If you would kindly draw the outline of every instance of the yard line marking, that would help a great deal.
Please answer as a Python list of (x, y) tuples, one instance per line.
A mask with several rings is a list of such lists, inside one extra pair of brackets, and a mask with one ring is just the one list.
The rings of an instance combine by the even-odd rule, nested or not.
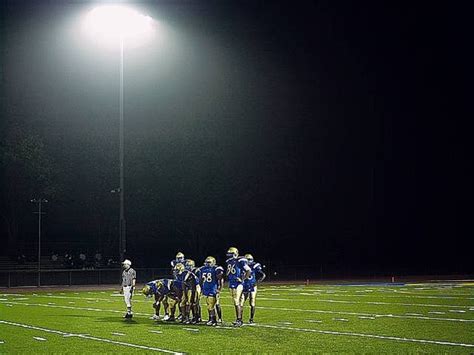
[(196, 332), (199, 332), (199, 329), (195, 328), (181, 328), (184, 330)]
[[(419, 316), (410, 316), (387, 314), (361, 313), (357, 312), (332, 311), (326, 310), (303, 309), (293, 308), (268, 307), (263, 306), (257, 306), (258, 309), (278, 310), (287, 311), (296, 311), (314, 313), (338, 314), (342, 315), (369, 316), (383, 317), (407, 319), (412, 319), (444, 321), (467, 322), (474, 322), (474, 319), (450, 318), (433, 317)], [(222, 305), (220, 306), (233, 307), (232, 305)]]
[(259, 324), (255, 324), (255, 326), (260, 327), (289, 330), (307, 332), (311, 332), (330, 335), (350, 336), (355, 337), (362, 337), (379, 339), (386, 340), (390, 340), (404, 342), (410, 342), (430, 344), (443, 345), (453, 346), (468, 347), (474, 347), (474, 344), (452, 342), (446, 341), (429, 340), (423, 339), (419, 339), (389, 336), (370, 334), (361, 333), (345, 332), (324, 330), (303, 328), (288, 327), (268, 325)]
[(4, 344), (4, 341), (0, 340), (0, 344)]
[(0, 296), (4, 297), (13, 296), (22, 296), (20, 297), (24, 296), (24, 294), (14, 293), (4, 293), (0, 294)]
[(137, 344), (129, 343), (102, 338), (81, 334), (77, 334), (65, 332), (57, 330), (39, 327), (26, 324), (12, 322), (8, 321), (0, 320), (0, 324), (2, 324), (24, 328), (29, 329), (37, 330), (64, 336), (66, 335), (73, 336), (80, 338), (113, 344), (148, 350), (174, 354), (182, 354), (182, 353), (159, 348), (146, 346)]
[[(473, 306), (469, 305), (464, 306), (460, 305), (449, 305), (414, 303), (404, 303), (382, 302), (363, 302), (355, 301), (333, 300), (331, 299), (327, 300), (323, 299), (307, 300), (299, 299), (291, 298), (293, 299), (281, 298), (270, 298), (262, 297), (258, 300), (273, 301), (294, 301), (299, 300), (309, 302), (321, 302), (334, 303), (357, 304), (364, 304), (387, 305), (395, 305), (414, 306), (427, 307), (460, 308), (468, 308)], [(68, 299), (77, 299), (89, 301), (110, 301), (102, 298), (78, 297), (58, 296), (52, 296), (38, 295), (38, 297), (42, 297)], [(149, 301), (144, 300), (134, 300), (134, 302), (147, 303)], [(117, 296), (123, 297), (121, 294)]]
[(47, 339), (40, 337), (33, 337), (33, 339), (40, 341), (46, 341)]
[(430, 314), (437, 314), (442, 315), (446, 314), (446, 312), (432, 311), (428, 312)]
[(149, 330), (149, 332), (158, 334), (162, 334), (163, 332), (162, 331), (154, 330)]
[[(296, 311), (314, 313), (336, 314), (343, 315), (368, 316), (385, 317), (394, 318), (409, 319), (430, 320), (443, 321), (466, 322), (474, 322), (474, 319), (450, 318), (435, 317), (419, 316), (412, 316), (388, 314), (361, 313), (357, 312), (332, 311), (326, 310), (303, 309), (293, 308), (258, 306), (259, 309), (277, 310), (286, 311)], [(101, 312), (106, 311), (117, 313), (123, 313), (122, 311), (114, 310), (109, 310), (96, 308), (80, 307), (58, 305), (38, 304), (34, 304), (22, 302), (17, 302), (9, 302), (17, 305), (32, 306), (59, 308), (78, 310), (85, 310)], [(135, 312), (135, 314), (140, 315), (150, 315), (145, 313), (139, 313)], [(235, 307), (232, 305), (228, 305), (224, 304), (221, 306), (230, 307)], [(0, 302), (1, 305), (5, 303)]]
[(113, 335), (120, 336), (125, 336), (125, 334), (123, 333), (115, 332), (110, 333)]

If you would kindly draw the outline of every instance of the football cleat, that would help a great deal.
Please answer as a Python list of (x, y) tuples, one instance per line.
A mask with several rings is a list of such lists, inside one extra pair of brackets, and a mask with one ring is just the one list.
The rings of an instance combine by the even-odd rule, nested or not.
[(243, 324), (242, 320), (237, 320), (233, 322), (232, 325), (236, 327), (241, 327)]
[(216, 326), (217, 324), (217, 322), (213, 320), (208, 320), (210, 321), (206, 322), (206, 325), (209, 326)]
[(163, 318), (164, 321), (168, 321), (170, 318), (171, 317), (167, 314), (165, 314), (165, 316)]
[(254, 322), (253, 318), (250, 318), (249, 320), (249, 324), (254, 324)]
[(239, 253), (238, 249), (235, 247), (230, 247), (227, 252), (227, 257), (232, 258), (230, 257), (237, 258), (239, 254)]
[(152, 316), (148, 319), (155, 320), (159, 320), (160, 319), (158, 315), (157, 316), (156, 314)]

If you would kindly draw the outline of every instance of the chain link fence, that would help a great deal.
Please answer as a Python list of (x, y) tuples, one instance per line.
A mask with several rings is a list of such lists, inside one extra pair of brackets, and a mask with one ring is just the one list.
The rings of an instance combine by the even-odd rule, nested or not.
[[(16, 287), (39, 286), (65, 286), (88, 285), (120, 285), (121, 281), (121, 269), (113, 269), (76, 270), (64, 269), (42, 270), (40, 272), (37, 270), (16, 270), (0, 271), (0, 287)], [(148, 268), (144, 269), (140, 268), (135, 271), (137, 271), (137, 283), (143, 283), (160, 278), (170, 277), (170, 268)]]

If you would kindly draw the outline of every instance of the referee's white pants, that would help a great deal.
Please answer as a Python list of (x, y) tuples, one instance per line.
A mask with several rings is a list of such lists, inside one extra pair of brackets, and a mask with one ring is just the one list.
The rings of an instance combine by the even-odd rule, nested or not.
[(131, 301), (132, 297), (131, 286), (123, 286), (123, 292), (124, 300), (126, 304), (126, 306), (131, 308), (132, 306)]

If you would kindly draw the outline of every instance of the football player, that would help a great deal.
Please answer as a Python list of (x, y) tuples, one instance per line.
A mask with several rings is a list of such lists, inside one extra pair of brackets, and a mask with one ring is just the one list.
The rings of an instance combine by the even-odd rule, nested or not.
[(175, 259), (174, 259), (170, 262), (172, 269), (173, 271), (174, 269), (178, 263), (184, 264), (185, 262), (185, 257), (183, 253), (182, 252), (178, 252), (176, 255)]
[[(206, 302), (209, 315), (209, 319), (206, 325), (213, 326), (217, 324), (216, 313), (216, 308), (217, 302), (219, 298), (219, 294), (222, 288), (223, 284), (223, 279), (224, 269), (221, 267), (216, 265), (216, 260), (213, 256), (209, 256), (205, 259), (204, 266), (198, 269), (197, 273), (200, 279), (200, 283), (202, 288), (202, 293), (206, 298)], [(220, 313), (219, 317), (220, 321), (222, 316)], [(220, 304), (219, 307), (220, 310)]]
[(243, 304), (249, 298), (250, 312), (250, 316), (249, 323), (254, 323), (255, 308), (256, 304), (257, 286), (257, 282), (260, 282), (264, 280), (266, 276), (260, 263), (255, 262), (253, 256), (250, 254), (246, 254), (245, 257), (251, 270), (251, 274), (249, 278), (245, 279), (243, 283), (243, 299), (244, 297)]
[(227, 250), (227, 256), (228, 258), (226, 262), (227, 266), (226, 275), (228, 279), (230, 292), (232, 297), (234, 301), (235, 310), (236, 314), (236, 321), (232, 323), (235, 326), (243, 326), (242, 318), (243, 306), (242, 300), (243, 285), (243, 281), (249, 277), (251, 273), (251, 269), (248, 265), (247, 259), (239, 256), (238, 248), (232, 247)]
[[(183, 264), (176, 264), (176, 280), (182, 284), (182, 291), (183, 295), (181, 299), (180, 305), (180, 309), (183, 316), (181, 322), (188, 324), (191, 323), (196, 323), (198, 322), (196, 306), (197, 300), (197, 289), (196, 285), (199, 285), (199, 280), (196, 275), (192, 272), (186, 269)], [(190, 319), (190, 315), (191, 307), (193, 310), (193, 320)]]
[[(165, 310), (165, 316), (162, 320), (169, 321), (173, 321), (175, 320), (174, 316), (177, 302), (178, 304), (182, 296), (182, 292), (179, 283), (174, 280), (168, 279), (161, 279), (153, 281), (147, 283), (142, 290), (143, 294), (148, 297), (154, 296), (155, 301), (153, 307), (155, 310), (155, 315), (151, 318), (156, 320), (160, 318), (159, 317), (160, 303), (163, 303)], [(166, 305), (162, 302), (165, 298), (170, 301)]]
[(194, 296), (191, 300), (191, 309), (193, 316), (192, 323), (199, 323), (202, 321), (201, 316), (201, 311), (200, 300), (202, 292), (201, 290), (201, 286), (199, 282), (199, 277), (197, 274), (198, 269), (195, 265), (195, 261), (191, 259), (187, 259), (185, 263), (185, 268), (196, 276), (194, 279), (195, 283), (196, 292)]

